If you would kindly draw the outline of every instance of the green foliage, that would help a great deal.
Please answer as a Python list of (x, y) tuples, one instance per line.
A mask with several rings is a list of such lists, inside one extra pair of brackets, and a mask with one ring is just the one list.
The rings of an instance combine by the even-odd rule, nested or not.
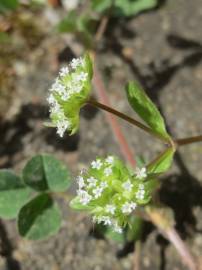
[(98, 225), (101, 226), (102, 226), (103, 230), (103, 235), (108, 239), (110, 239), (118, 243), (124, 244), (126, 240), (125, 238), (125, 234), (124, 232), (120, 234), (121, 233), (116, 232), (111, 228), (113, 227)]
[(126, 237), (127, 241), (136, 241), (141, 239), (142, 232), (143, 228), (143, 220), (140, 218), (136, 216), (131, 216), (130, 218), (130, 222), (126, 231)]
[(142, 219), (136, 216), (132, 215), (129, 218), (129, 223), (124, 229), (122, 234), (116, 232), (109, 226), (104, 226), (101, 224), (97, 224), (95, 228), (98, 233), (107, 239), (109, 239), (121, 244), (125, 245), (128, 242), (136, 241), (141, 239), (142, 232), (143, 228), (143, 223), (144, 223)]
[(23, 178), (25, 183), (30, 187), (35, 190), (40, 191), (48, 191), (48, 190), (56, 192), (64, 191), (69, 187), (70, 183), (70, 177), (66, 168), (63, 164), (52, 156), (44, 154), (42, 154), (34, 157), (28, 162), (23, 170)]
[(168, 148), (163, 155), (162, 155), (154, 162), (147, 167), (149, 173), (153, 173), (158, 174), (166, 172), (170, 167), (173, 161), (174, 152), (175, 152), (173, 148)]
[(6, 12), (10, 10), (14, 10), (18, 7), (19, 3), (18, 0), (1, 0), (0, 3), (0, 12)]
[(10, 171), (8, 170), (0, 170), (0, 217), (7, 219), (11, 219), (17, 217), (17, 215), (21, 207), (28, 201), (30, 194), (31, 194), (30, 189), (25, 186), (20, 178)]
[(60, 211), (58, 207), (54, 202), (52, 198), (47, 194), (40, 194), (25, 205), (20, 211), (18, 218), (18, 227), (20, 235), (28, 239), (35, 240), (46, 238), (57, 233), (60, 227), (61, 223), (61, 215)]
[(95, 31), (97, 22), (88, 14), (83, 14), (79, 16), (78, 15), (75, 11), (72, 11), (68, 13), (68, 14), (65, 18), (61, 20), (57, 27), (58, 31), (62, 33), (67, 32), (71, 33), (75, 33), (80, 40), (84, 43), (87, 48), (91, 48), (93, 44), (93, 35)]
[(125, 16), (123, 17), (133, 16), (139, 14), (139, 13), (152, 8), (156, 7), (156, 6), (158, 2), (157, 0), (116, 0), (91, 0), (92, 4), (92, 9), (100, 13), (105, 13), (109, 11), (110, 9), (110, 13), (114, 16)]
[(18, 219), (18, 227), (20, 235), (29, 239), (36, 240), (46, 238), (54, 234), (59, 230), (61, 222), (61, 214), (57, 205), (48, 193), (44, 193), (44, 191), (51, 191), (51, 193), (56, 192), (66, 191), (70, 184), (68, 172), (64, 165), (53, 157), (52, 156), (43, 154), (44, 155), (38, 155), (34, 157), (28, 162), (23, 171), (23, 179), (17, 176), (9, 170), (0, 170), (0, 217), (7, 219), (16, 218)]
[(155, 105), (149, 98), (144, 91), (137, 82), (129, 82), (126, 87), (127, 97), (129, 102), (131, 106), (134, 110), (148, 125), (155, 133), (166, 139), (170, 138), (166, 130), (164, 120), (159, 111)]

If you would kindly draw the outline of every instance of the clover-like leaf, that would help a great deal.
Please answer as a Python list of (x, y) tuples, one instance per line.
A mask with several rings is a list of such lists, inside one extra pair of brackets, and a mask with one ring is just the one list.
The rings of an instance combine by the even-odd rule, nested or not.
[(2, 169), (4, 170), (0, 170), (0, 217), (7, 219), (11, 219), (16, 217), (20, 209), (29, 199), (30, 193), (31, 195), (31, 190), (23, 184), (22, 180), (12, 172), (8, 170)]
[(25, 205), (20, 211), (18, 217), (18, 228), (20, 235), (28, 239), (33, 240), (37, 240), (46, 238), (53, 235), (58, 232), (61, 224), (61, 215), (60, 210), (48, 194), (40, 194)]
[(67, 168), (59, 161), (52, 156), (50, 155), (45, 154), (41, 154), (34, 157), (29, 161), (28, 162), (23, 170), (23, 178), (25, 183), (30, 187), (35, 190), (40, 191), (44, 191), (48, 190), (56, 192), (65, 191), (69, 187), (70, 183), (70, 177)]
[(164, 120), (159, 111), (155, 105), (146, 94), (144, 91), (137, 82), (129, 82), (126, 87), (127, 97), (129, 102), (131, 106), (134, 110), (148, 125), (153, 131), (155, 133), (166, 139), (170, 140), (170, 137), (166, 130)]

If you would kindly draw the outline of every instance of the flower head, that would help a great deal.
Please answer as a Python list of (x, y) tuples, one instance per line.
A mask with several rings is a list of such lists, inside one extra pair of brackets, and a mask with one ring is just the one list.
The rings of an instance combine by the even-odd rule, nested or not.
[(70, 134), (74, 134), (77, 130), (79, 125), (79, 112), (82, 106), (84, 105), (90, 94), (91, 87), (92, 71), (92, 63), (90, 58), (87, 54), (82, 58), (73, 59), (69, 65), (70, 66), (62, 67), (58, 76), (53, 84), (50, 89), (50, 94), (47, 99), (50, 106), (50, 117), (52, 121), (52, 126), (57, 127), (57, 134), (62, 138), (65, 132), (69, 130)]
[(71, 206), (76, 209), (86, 209), (93, 217), (93, 222), (102, 223), (105, 225), (112, 226), (114, 231), (121, 233), (123, 228), (129, 221), (129, 216), (136, 208), (146, 204), (151, 198), (151, 193), (154, 188), (154, 184), (156, 180), (152, 179), (147, 174), (147, 179), (140, 179), (133, 175), (131, 173), (125, 165), (116, 157), (110, 156), (106, 158), (98, 158), (92, 162), (90, 168), (84, 172), (77, 178), (78, 186), (77, 197), (71, 201)]
[(136, 176), (138, 179), (142, 179), (147, 177), (146, 168), (144, 167), (142, 168), (137, 168), (135, 172)]

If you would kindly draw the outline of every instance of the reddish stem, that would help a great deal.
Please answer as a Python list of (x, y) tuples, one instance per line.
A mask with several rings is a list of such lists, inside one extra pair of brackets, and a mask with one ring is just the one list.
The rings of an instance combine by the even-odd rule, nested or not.
[[(121, 129), (117, 120), (112, 114), (106, 113), (106, 118), (111, 128), (118, 143), (120, 147), (120, 149), (124, 157), (129, 163), (132, 167), (135, 167), (136, 166), (136, 162), (134, 158), (134, 153), (132, 153), (125, 137)], [(93, 81), (95, 89), (96, 89), (98, 98), (100, 102), (105, 103), (108, 107), (112, 107), (110, 105), (110, 101), (106, 93), (105, 87), (102, 81), (98, 72), (97, 71), (96, 66), (94, 66), (94, 79)]]

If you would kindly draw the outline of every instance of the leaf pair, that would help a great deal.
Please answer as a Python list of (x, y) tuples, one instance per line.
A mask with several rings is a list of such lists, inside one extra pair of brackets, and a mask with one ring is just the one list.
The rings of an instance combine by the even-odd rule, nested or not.
[(18, 228), (21, 236), (36, 240), (44, 238), (54, 234), (59, 230), (61, 222), (61, 216), (60, 209), (49, 194), (51, 192), (57, 192), (66, 191), (70, 184), (68, 171), (63, 164), (51, 156), (49, 155), (37, 155), (28, 162), (23, 170), (23, 173), (21, 178), (17, 176), (12, 172), (8, 170), (0, 170), (0, 216), (6, 219), (18, 218)]

